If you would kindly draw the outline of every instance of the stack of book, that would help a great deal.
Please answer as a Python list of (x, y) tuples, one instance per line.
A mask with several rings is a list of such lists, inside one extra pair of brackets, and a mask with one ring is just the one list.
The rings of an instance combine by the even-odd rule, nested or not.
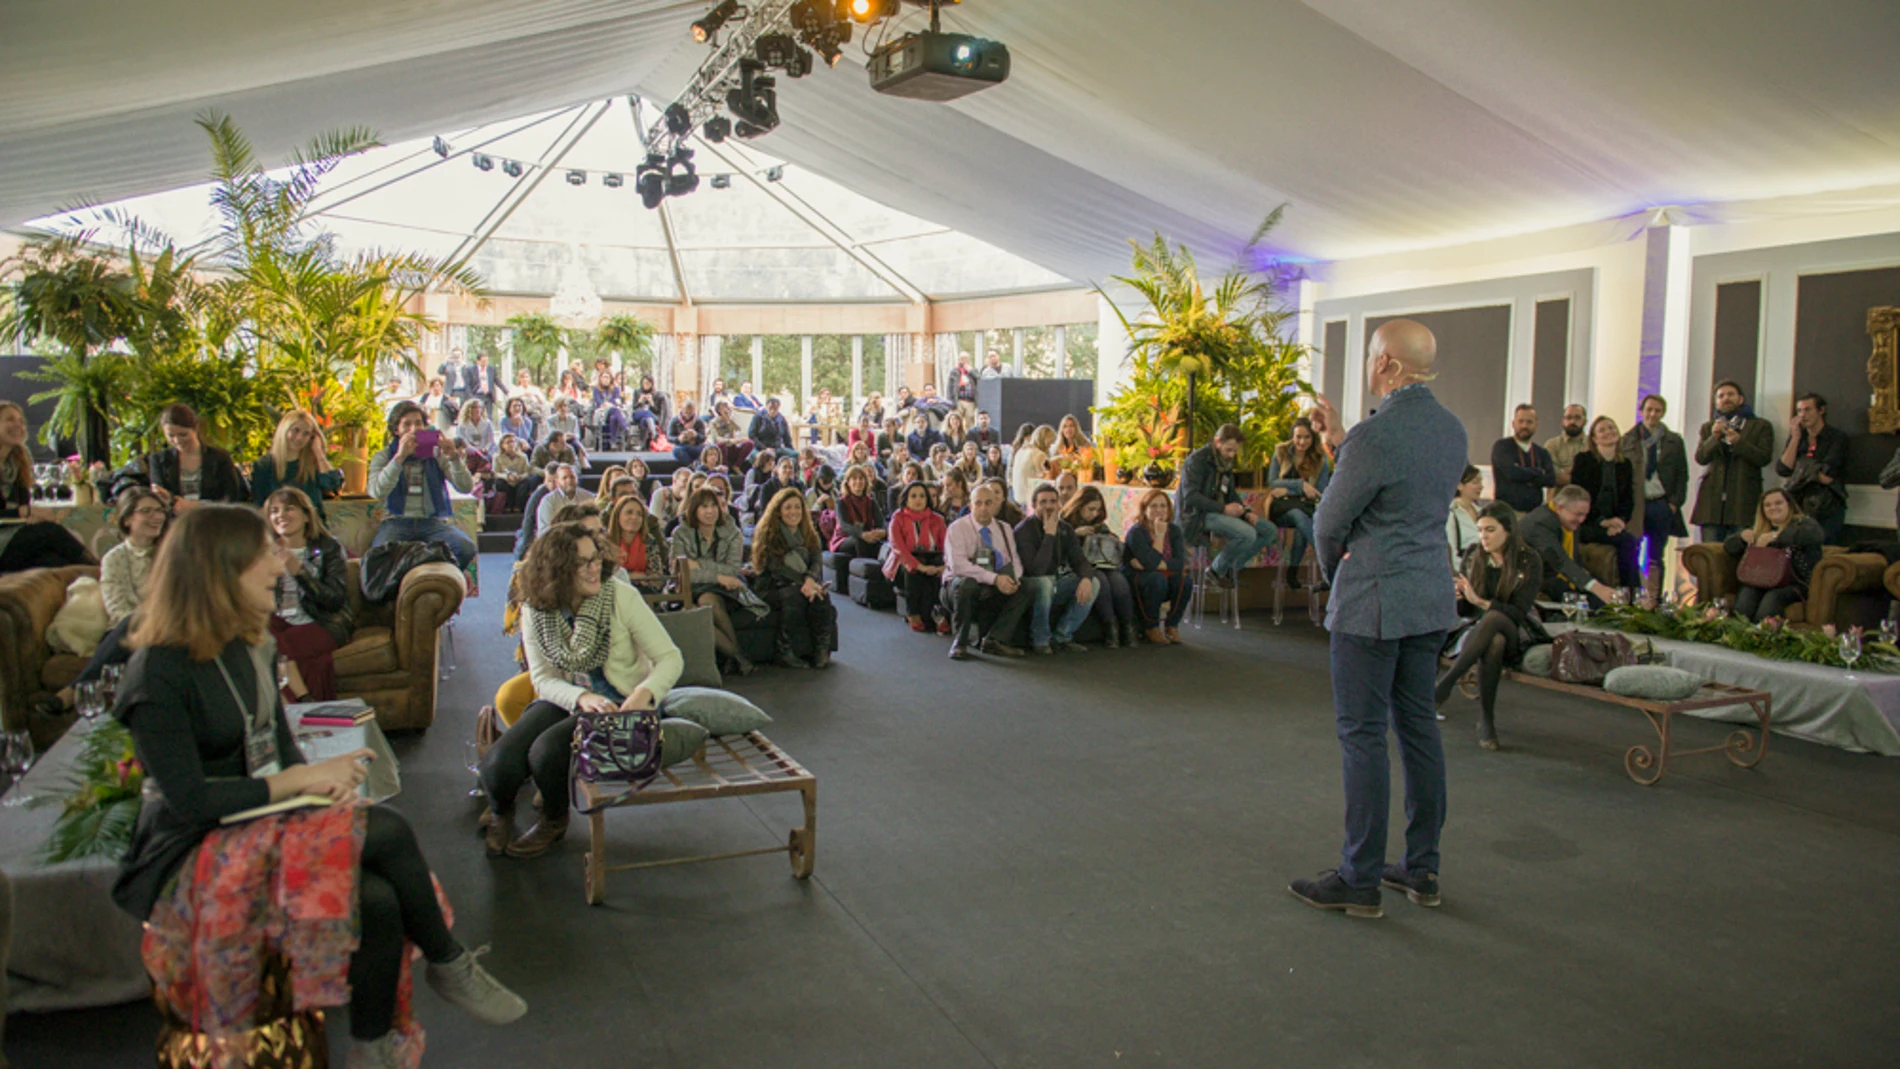
[(375, 719), (375, 711), (359, 698), (346, 701), (311, 703), (300, 706), (297, 727), (299, 731), (315, 728), (345, 728), (365, 725)]

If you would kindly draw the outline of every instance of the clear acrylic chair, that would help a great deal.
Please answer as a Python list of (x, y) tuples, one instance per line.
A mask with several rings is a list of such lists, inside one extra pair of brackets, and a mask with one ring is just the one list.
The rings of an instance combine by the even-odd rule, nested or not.
[(1217, 587), (1210, 581), (1212, 574), (1212, 552), (1209, 540), (1204, 540), (1189, 547), (1189, 572), (1195, 578), (1190, 601), (1190, 612), (1193, 626), (1197, 629), (1203, 628), (1206, 601), (1211, 593), (1216, 600), (1217, 616), (1220, 623), (1240, 629), (1239, 599), (1237, 587)]

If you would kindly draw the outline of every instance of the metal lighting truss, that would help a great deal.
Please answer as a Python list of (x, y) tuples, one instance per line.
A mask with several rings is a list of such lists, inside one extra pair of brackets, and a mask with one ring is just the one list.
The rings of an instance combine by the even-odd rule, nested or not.
[[(738, 85), (739, 60), (755, 56), (755, 44), (760, 37), (773, 32), (791, 33), (788, 12), (797, 0), (757, 0), (746, 5), (746, 15), (741, 23), (727, 25), (725, 39), (702, 64), (675, 102), (688, 108), (695, 130), (724, 109), (726, 89)], [(649, 127), (644, 140), (650, 151), (662, 151), (658, 146), (682, 140), (681, 136), (670, 133), (663, 117)]]

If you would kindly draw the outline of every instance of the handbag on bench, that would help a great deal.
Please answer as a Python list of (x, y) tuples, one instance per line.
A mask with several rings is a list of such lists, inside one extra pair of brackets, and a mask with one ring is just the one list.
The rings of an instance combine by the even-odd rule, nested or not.
[(1620, 634), (1587, 633), (1568, 631), (1557, 636), (1553, 647), (1551, 678), (1560, 682), (1600, 687), (1611, 670), (1639, 662), (1630, 640)]
[(659, 772), (662, 737), (659, 708), (599, 713), (576, 712), (570, 767), (570, 788), (574, 809), (587, 814), (610, 803), (589, 808), (580, 803), (578, 789), (579, 783), (626, 783), (636, 790), (650, 782)]

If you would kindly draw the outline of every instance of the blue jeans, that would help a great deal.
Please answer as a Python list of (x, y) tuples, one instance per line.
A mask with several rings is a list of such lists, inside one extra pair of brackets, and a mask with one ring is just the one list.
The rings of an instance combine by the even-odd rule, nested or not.
[(1339, 872), (1346, 885), (1357, 889), (1378, 888), (1385, 860), (1389, 816), (1390, 772), (1386, 743), (1388, 724), (1397, 732), (1405, 777), (1406, 849), (1404, 866), (1409, 873), (1439, 873), (1439, 840), (1446, 814), (1446, 772), (1441, 740), (1435, 716), (1435, 674), (1445, 635), (1441, 631), (1386, 641), (1334, 632), (1331, 637), (1330, 654), (1337, 732), (1342, 746), (1346, 812), (1346, 835)]
[(1094, 602), (1094, 610), (1105, 626), (1112, 627), (1118, 622), (1133, 623), (1137, 618), (1132, 587), (1126, 574), (1119, 570), (1098, 570), (1097, 576), (1105, 589), (1097, 590)]
[(1297, 574), (1297, 570), (1303, 561), (1308, 547), (1313, 543), (1313, 515), (1303, 508), (1285, 513), (1282, 518), (1287, 525), (1292, 527), (1295, 532), (1286, 558), (1290, 572)]
[[(1133, 574), (1133, 591), (1142, 626), (1147, 629), (1178, 626), (1187, 610), (1192, 590), (1191, 578), (1181, 573), (1164, 574), (1139, 570)], [(1164, 618), (1162, 608), (1164, 602), (1168, 607)]]
[(476, 559), (477, 547), (473, 540), (451, 520), (432, 518), (389, 517), (381, 523), (371, 543), (372, 549), (390, 542), (432, 542), (447, 546), (459, 567), (465, 569)]
[[(1095, 598), (1100, 593), (1098, 584), (1087, 601), (1076, 599), (1079, 576), (1032, 576), (1022, 580), (1032, 597), (1032, 610), (1030, 628), (1032, 646), (1041, 647), (1057, 642), (1068, 642), (1087, 617)], [(1059, 618), (1052, 624), (1052, 612), (1057, 603), (1067, 603)]]
[(681, 444), (675, 446), (672, 454), (678, 464), (689, 467), (697, 462), (701, 453), (705, 447), (701, 445), (691, 445)]
[(1674, 522), (1675, 512), (1665, 497), (1645, 502), (1643, 542), (1647, 547), (1645, 560), (1649, 569), (1660, 571), (1666, 560), (1666, 548)]
[(1223, 537), (1226, 545), (1213, 560), (1211, 567), (1214, 572), (1238, 577), (1239, 570), (1268, 546), (1277, 544), (1280, 529), (1269, 519), (1260, 516), (1251, 526), (1240, 518), (1218, 513), (1205, 516), (1205, 526), (1208, 534)]

